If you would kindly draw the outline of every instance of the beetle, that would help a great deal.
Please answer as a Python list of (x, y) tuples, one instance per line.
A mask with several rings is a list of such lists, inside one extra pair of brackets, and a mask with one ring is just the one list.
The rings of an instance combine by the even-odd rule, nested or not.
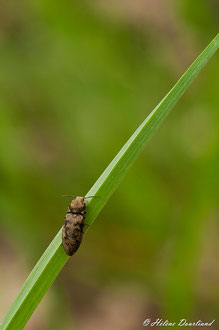
[[(68, 207), (66, 217), (65, 215), (65, 220), (64, 225), (62, 231), (62, 243), (65, 251), (67, 255), (72, 256), (78, 249), (81, 243), (83, 236), (84, 231), (83, 233), (85, 223), (86, 205), (85, 198), (98, 197), (96, 196), (91, 196), (85, 197), (77, 196), (76, 198), (72, 200), (72, 201)], [(66, 196), (70, 196), (68, 195), (63, 195)]]

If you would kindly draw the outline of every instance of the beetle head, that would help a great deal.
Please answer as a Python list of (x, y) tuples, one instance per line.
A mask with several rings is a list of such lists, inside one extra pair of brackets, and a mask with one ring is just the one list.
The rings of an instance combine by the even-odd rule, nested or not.
[(73, 200), (72, 201), (69, 207), (70, 211), (74, 213), (74, 212), (77, 213), (85, 213), (86, 207), (86, 203), (84, 199), (84, 197), (81, 197), (79, 196), (77, 197)]

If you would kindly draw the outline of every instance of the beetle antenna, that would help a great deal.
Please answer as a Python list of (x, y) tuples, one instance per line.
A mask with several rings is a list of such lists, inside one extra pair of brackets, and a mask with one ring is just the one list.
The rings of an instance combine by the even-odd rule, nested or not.
[(84, 197), (84, 199), (96, 197), (101, 197), (97, 195), (93, 195), (95, 196), (88, 196)]
[[(61, 197), (72, 197), (76, 198), (78, 196), (72, 195), (61, 195)], [(101, 197), (97, 195), (93, 196), (88, 196), (84, 197), (84, 199), (96, 197)]]

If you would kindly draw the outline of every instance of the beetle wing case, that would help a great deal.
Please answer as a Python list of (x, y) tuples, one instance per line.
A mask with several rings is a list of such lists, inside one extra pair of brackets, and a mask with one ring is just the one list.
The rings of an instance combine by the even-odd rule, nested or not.
[(65, 252), (70, 256), (71, 256), (76, 252), (80, 245), (83, 237), (84, 221), (84, 215), (80, 213), (67, 213), (65, 218), (65, 222), (62, 231), (62, 241)]

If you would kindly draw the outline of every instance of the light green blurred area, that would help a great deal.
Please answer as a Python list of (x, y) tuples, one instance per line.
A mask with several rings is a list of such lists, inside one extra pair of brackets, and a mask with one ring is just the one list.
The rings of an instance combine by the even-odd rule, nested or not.
[[(0, 230), (1, 247), (0, 260), (2, 271), (0, 278), (0, 317), (4, 315), (33, 266), (62, 225), (69, 199), (60, 198), (62, 194), (85, 195), (95, 181), (136, 128), (169, 90), (196, 57), (217, 33), (219, 6), (215, 0), (145, 1), (130, 2), (54, 1), (17, 2), (4, 0), (0, 5)], [(219, 105), (218, 90), (219, 60), (216, 54), (152, 139), (87, 234), (79, 251), (68, 263), (36, 311), (26, 328), (32, 329), (78, 329), (141, 329), (145, 318), (168, 320), (174, 322), (184, 317), (193, 322), (201, 319), (206, 322), (218, 318), (218, 211), (219, 158), (218, 151), (219, 133), (218, 110)]]

